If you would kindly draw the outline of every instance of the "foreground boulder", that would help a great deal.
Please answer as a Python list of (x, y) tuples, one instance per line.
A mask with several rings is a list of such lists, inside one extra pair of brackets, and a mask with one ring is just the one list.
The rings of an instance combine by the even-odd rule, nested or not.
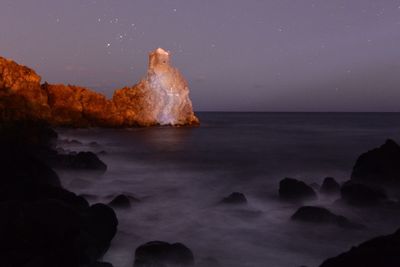
[(341, 200), (350, 205), (363, 206), (377, 205), (387, 200), (387, 195), (383, 190), (378, 187), (372, 187), (364, 184), (348, 181), (342, 187), (340, 192), (341, 194)]
[(291, 219), (295, 221), (305, 222), (319, 224), (327, 224), (336, 225), (343, 228), (362, 228), (362, 225), (350, 222), (346, 217), (339, 215), (333, 213), (327, 209), (322, 207), (309, 206), (305, 206), (300, 208), (292, 215)]
[(111, 101), (103, 95), (85, 88), (71, 85), (56, 85), (45, 83), (41, 85), (41, 78), (33, 70), (9, 60), (0, 57), (0, 122), (9, 122), (22, 120), (47, 122), (54, 126), (83, 127), (123, 127), (161, 125), (198, 125), (199, 121), (194, 114), (187, 83), (179, 71), (170, 65), (170, 53), (159, 48), (149, 54), (149, 66), (146, 76), (135, 86), (116, 90)]
[(222, 199), (220, 203), (223, 204), (236, 204), (234, 205), (242, 204), (246, 204), (247, 202), (247, 200), (244, 194), (237, 192), (235, 192)]
[(320, 267), (391, 267), (396, 267), (400, 266), (400, 232), (399, 230), (393, 234), (385, 236), (381, 236), (370, 240), (350, 249), (349, 251), (324, 261)]
[(157, 241), (153, 241), (138, 247), (135, 252), (135, 256), (134, 267), (167, 267), (165, 266), (173, 267), (177, 267), (194, 266), (194, 257), (192, 252), (187, 247), (180, 243), (170, 244), (166, 242)]
[(322, 185), (320, 189), (320, 192), (324, 194), (338, 194), (340, 191), (340, 186), (339, 184), (334, 178), (330, 177), (326, 177), (324, 180)]
[[(19, 126), (15, 125), (7, 126), (3, 123), (0, 128), (0, 169), (2, 173), (0, 177), (0, 212), (1, 216), (0, 225), (0, 250), (1, 266), (26, 267), (79, 267), (96, 266), (98, 260), (102, 257), (109, 247), (110, 243), (116, 232), (118, 221), (114, 212), (110, 207), (102, 204), (96, 204), (92, 206), (83, 198), (63, 188), (60, 183), (58, 176), (46, 163), (41, 160), (44, 154), (51, 153), (51, 145), (55, 136), (53, 132), (45, 126), (38, 124), (23, 123)], [(40, 136), (34, 136), (36, 132)]]
[(302, 181), (297, 180), (292, 178), (286, 178), (282, 180), (281, 179), (279, 186), (279, 197), (285, 200), (295, 201), (312, 200), (317, 198), (317, 196), (314, 190), (309, 186)]
[(121, 195), (116, 196), (109, 204), (111, 207), (116, 208), (122, 208), (126, 209), (131, 207), (130, 199), (126, 196), (121, 194)]
[(357, 160), (352, 172), (351, 179), (357, 182), (363, 182), (379, 184), (400, 185), (400, 146), (394, 141), (389, 139), (380, 147), (367, 152), (361, 155)]

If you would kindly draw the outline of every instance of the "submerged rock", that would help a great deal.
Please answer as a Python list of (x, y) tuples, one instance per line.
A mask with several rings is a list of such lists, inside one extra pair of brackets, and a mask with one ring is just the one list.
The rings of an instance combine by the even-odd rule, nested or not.
[(80, 152), (76, 154), (72, 153), (66, 154), (58, 154), (53, 157), (50, 157), (49, 160), (54, 167), (59, 168), (65, 168), (75, 170), (88, 170), (107, 171), (107, 165), (100, 160), (97, 155), (92, 152)]
[(349, 251), (327, 260), (322, 263), (319, 267), (391, 267), (396, 267), (400, 266), (400, 229), (398, 231), (390, 235), (377, 237), (367, 241), (355, 247), (352, 247)]
[(220, 203), (223, 204), (246, 204), (247, 202), (247, 200), (244, 194), (237, 192), (233, 192), (233, 193), (226, 197), (222, 199)]
[(302, 181), (297, 180), (297, 179), (290, 178), (286, 178), (282, 180), (281, 179), (279, 186), (279, 195), (282, 199), (287, 200), (295, 201), (310, 200), (318, 198), (314, 190), (309, 186)]
[(162, 125), (197, 125), (199, 121), (194, 114), (187, 83), (179, 71), (170, 65), (170, 53), (160, 48), (150, 53), (150, 62), (146, 76), (135, 86), (116, 90), (111, 101), (103, 95), (85, 88), (71, 85), (54, 85), (46, 83), (40, 85), (41, 79), (33, 70), (9, 60), (0, 57), (0, 122), (21, 120), (38, 121), (45, 121), (54, 126), (87, 127), (120, 127)]
[(342, 187), (340, 192), (341, 194), (341, 200), (350, 205), (362, 206), (377, 205), (381, 203), (386, 200), (387, 200), (387, 196), (383, 189), (376, 187), (372, 187), (364, 184), (356, 183), (351, 181), (347, 181)]
[(134, 267), (164, 267), (168, 266), (173, 267), (178, 267), (194, 266), (194, 258), (193, 254), (189, 248), (180, 243), (168, 244), (170, 243), (159, 241), (152, 241), (138, 247), (135, 252), (135, 256)]
[(116, 208), (130, 208), (131, 206), (130, 199), (126, 196), (121, 194), (121, 195), (116, 196), (109, 204), (111, 207)]
[(340, 192), (340, 186), (338, 182), (333, 178), (331, 177), (326, 177), (324, 180), (322, 185), (320, 189), (320, 192), (326, 194), (336, 194)]
[(351, 176), (351, 180), (359, 182), (363, 182), (381, 184), (400, 184), (400, 146), (394, 141), (389, 139), (380, 147), (367, 152), (361, 155), (357, 160), (355, 165)]
[(291, 219), (295, 221), (307, 222), (311, 223), (322, 224), (330, 224), (345, 228), (362, 228), (362, 225), (350, 222), (346, 217), (339, 215), (333, 213), (327, 209), (322, 207), (309, 206), (305, 206), (300, 208), (292, 215)]

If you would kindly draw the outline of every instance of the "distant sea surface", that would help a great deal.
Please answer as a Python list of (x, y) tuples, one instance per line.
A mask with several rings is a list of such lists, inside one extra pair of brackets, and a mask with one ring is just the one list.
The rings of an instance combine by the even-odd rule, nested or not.
[[(199, 265), (206, 258), (215, 258), (223, 267), (256, 267), (275, 266), (280, 267), (317, 266), (326, 258), (348, 250), (351, 246), (374, 236), (394, 232), (400, 224), (384, 211), (374, 212), (349, 208), (334, 203), (338, 197), (329, 198), (322, 196), (316, 201), (306, 204), (324, 206), (337, 213), (345, 215), (354, 221), (368, 226), (363, 230), (347, 230), (331, 226), (319, 226), (292, 222), (289, 217), (302, 205), (281, 202), (278, 197), (278, 185), (280, 180), (286, 177), (298, 178), (307, 182), (321, 184), (324, 177), (331, 176), (342, 182), (350, 178), (352, 168), (359, 155), (382, 144), (389, 138), (400, 141), (400, 113), (221, 113), (206, 112), (197, 114), (201, 121), (201, 127), (163, 127), (120, 129), (58, 129), (60, 139), (79, 140), (82, 144), (59, 144), (66, 150), (105, 152), (98, 155), (108, 166), (108, 171), (101, 176), (85, 173), (60, 172), (63, 186), (79, 194), (84, 194), (89, 201), (108, 203), (115, 195), (124, 194), (138, 198), (140, 202), (133, 202), (130, 210), (116, 210), (120, 223), (118, 232), (104, 260), (113, 263), (115, 267), (133, 267), (134, 250), (141, 244), (155, 240), (183, 243), (192, 250)], [(249, 203), (244, 206), (233, 207), (217, 205), (222, 198), (235, 191), (245, 193)]]

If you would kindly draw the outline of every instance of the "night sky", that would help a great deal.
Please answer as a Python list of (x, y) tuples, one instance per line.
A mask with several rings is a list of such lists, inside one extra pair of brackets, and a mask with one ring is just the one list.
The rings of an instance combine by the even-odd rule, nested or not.
[(400, 111), (400, 0), (241, 0), (73, 0), (0, 0), (0, 55), (34, 68), (42, 77), (43, 82), (76, 84), (86, 86), (111, 96), (114, 89), (135, 84), (146, 72), (149, 51), (161, 47), (171, 51), (173, 64), (181, 70), (189, 82), (192, 100), (196, 111)]

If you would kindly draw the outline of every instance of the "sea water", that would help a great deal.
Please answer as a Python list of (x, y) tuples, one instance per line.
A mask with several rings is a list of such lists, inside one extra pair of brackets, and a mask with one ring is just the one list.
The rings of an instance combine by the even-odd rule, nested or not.
[[(298, 178), (307, 182), (321, 184), (324, 177), (332, 176), (342, 183), (350, 178), (352, 167), (360, 154), (380, 145), (389, 137), (400, 142), (400, 113), (197, 113), (201, 121), (201, 127), (162, 127), (119, 129), (58, 129), (60, 139), (79, 140), (82, 144), (59, 144), (65, 149), (73, 151), (89, 150), (97, 153), (103, 151), (99, 156), (108, 166), (107, 172), (102, 175), (78, 172), (59, 172), (64, 186), (75, 193), (84, 195), (91, 203), (108, 203), (115, 195), (122, 194), (138, 198), (141, 202), (132, 202), (132, 209), (116, 210), (119, 221), (118, 232), (104, 258), (116, 267), (133, 266), (134, 252), (139, 245), (155, 240), (183, 243), (192, 250), (199, 266), (204, 258), (215, 258), (223, 267), (256, 267), (275, 266), (280, 267), (317, 266), (326, 258), (348, 250), (351, 246), (374, 236), (394, 232), (400, 225), (400, 220), (389, 211), (349, 208), (334, 201), (340, 196), (332, 197), (321, 196), (318, 200), (304, 204), (325, 206), (335, 213), (343, 214), (355, 222), (365, 224), (367, 228), (360, 230), (348, 230), (332, 226), (293, 223), (289, 217), (302, 205), (279, 201), (278, 193), (279, 181), (286, 177)], [(236, 191), (245, 194), (249, 204), (241, 206), (222, 206), (218, 204), (221, 199)]]

